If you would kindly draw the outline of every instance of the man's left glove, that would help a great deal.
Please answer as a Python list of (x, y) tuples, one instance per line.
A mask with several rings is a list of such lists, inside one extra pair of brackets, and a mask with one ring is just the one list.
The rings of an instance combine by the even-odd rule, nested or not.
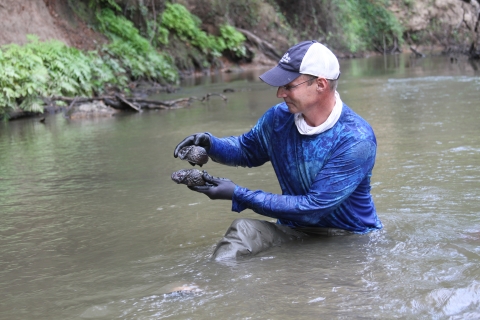
[(224, 178), (214, 177), (205, 172), (204, 171), (203, 178), (208, 184), (201, 186), (189, 186), (190, 189), (198, 192), (203, 193), (213, 200), (221, 199), (222, 200), (232, 200), (234, 191), (236, 186), (236, 184), (229, 179)]

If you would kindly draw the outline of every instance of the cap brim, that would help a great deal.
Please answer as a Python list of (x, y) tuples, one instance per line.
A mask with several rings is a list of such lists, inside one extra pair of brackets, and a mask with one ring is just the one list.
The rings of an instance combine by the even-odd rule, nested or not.
[(301, 75), (300, 73), (286, 70), (277, 65), (277, 66), (273, 68), (259, 76), (260, 79), (266, 83), (272, 86), (278, 87), (283, 86), (291, 82), (297, 78)]

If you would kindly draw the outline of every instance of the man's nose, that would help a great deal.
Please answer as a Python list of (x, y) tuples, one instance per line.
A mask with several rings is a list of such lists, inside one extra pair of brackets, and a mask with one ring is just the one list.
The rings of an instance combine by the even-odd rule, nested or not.
[(278, 87), (277, 92), (277, 98), (285, 98), (286, 96), (286, 92), (287, 90), (283, 87)]

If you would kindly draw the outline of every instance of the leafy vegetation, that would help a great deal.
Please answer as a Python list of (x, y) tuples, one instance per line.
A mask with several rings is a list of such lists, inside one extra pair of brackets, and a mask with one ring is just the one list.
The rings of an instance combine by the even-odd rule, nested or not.
[(360, 34), (367, 44), (367, 48), (374, 48), (379, 51), (387, 50), (391, 50), (398, 46), (397, 42), (402, 42), (403, 28), (392, 12), (388, 11), (387, 7), (388, 3), (388, 0), (372, 0), (370, 1), (361, 2), (359, 9), (360, 15), (364, 17), (364, 23), (366, 27)]
[(363, 1), (353, 0), (341, 0), (319, 1), (314, 2), (303, 0), (298, 1), (293, 8), (289, 0), (275, 0), (281, 12), (293, 28), (299, 30), (299, 37), (303, 39), (307, 38), (316, 39), (325, 42), (336, 49), (353, 54), (368, 50), (383, 51), (384, 47), (388, 51), (402, 44), (403, 28), (392, 12), (388, 11), (389, 0), (368, 0)]
[(361, 52), (367, 50), (376, 50), (381, 52), (394, 50), (400, 46), (402, 42), (403, 28), (392, 12), (388, 11), (388, 0), (377, 0), (361, 1), (349, 0), (341, 1), (339, 0), (334, 3), (338, 8), (338, 20), (344, 22), (340, 24), (344, 36), (342, 46), (352, 53)]
[(243, 45), (245, 37), (233, 27), (227, 24), (220, 26), (220, 36), (218, 37), (208, 34), (200, 28), (201, 20), (196, 16), (192, 14), (183, 6), (179, 4), (173, 4), (167, 3), (166, 8), (162, 15), (162, 22), (161, 29), (175, 33), (181, 40), (189, 43), (198, 48), (206, 54), (210, 54), (214, 57), (219, 57), (224, 50), (231, 50), (239, 57), (245, 56), (245, 48)]
[[(39, 42), (36, 37), (31, 36), (29, 43), (23, 46), (13, 44), (2, 48), (0, 52), (0, 86), (2, 90), (0, 94), (0, 115), (4, 115), (10, 109), (19, 108), (25, 111), (38, 112), (43, 112), (43, 98), (57, 95), (68, 96), (89, 96), (103, 92), (106, 85), (115, 86), (125, 89), (130, 79), (147, 78), (152, 80), (174, 82), (178, 77), (177, 71), (167, 58), (157, 52), (131, 30), (124, 34), (133, 38), (128, 41), (113, 37), (113, 41), (98, 52), (83, 52), (75, 48), (69, 47), (59, 41)], [(111, 28), (120, 32), (121, 29)]]
[(165, 83), (175, 83), (178, 79), (178, 71), (172, 58), (159, 51), (152, 43), (156, 43), (161, 47), (167, 45), (169, 36), (175, 36), (197, 48), (212, 61), (221, 55), (223, 51), (229, 50), (239, 57), (245, 56), (244, 36), (228, 23), (219, 27), (219, 36), (213, 36), (200, 29), (201, 19), (190, 13), (183, 5), (167, 3), (165, 9), (155, 21), (148, 21), (150, 40), (140, 34), (134, 23), (120, 13), (122, 9), (115, 0), (89, 0), (89, 6), (95, 14), (94, 21), (97, 29), (108, 37), (112, 41), (95, 51), (83, 52), (75, 48), (71, 48), (58, 41), (40, 42), (34, 37), (30, 37), (30, 42), (23, 46), (11, 45), (0, 48), (0, 117), (10, 109), (19, 108), (26, 111), (43, 112), (44, 98), (56, 95), (71, 96), (89, 96), (101, 93), (106, 85), (115, 86), (125, 90), (130, 80), (145, 79)]
[(0, 89), (0, 115), (5, 114), (10, 109), (18, 107), (26, 111), (37, 112), (43, 112), (43, 102), (41, 98), (56, 95), (72, 96), (77, 95), (91, 95), (95, 92), (101, 92), (105, 83), (118, 84), (125, 84), (124, 78), (118, 76), (117, 71), (124, 71), (120, 68), (115, 69), (110, 67), (100, 58), (92, 53), (85, 53), (75, 48), (68, 47), (60, 41), (41, 42), (35, 37), (29, 36), (30, 42), (23, 46), (14, 44), (3, 47), (0, 51)]
[[(116, 86), (123, 90), (127, 90), (129, 81), (143, 79), (164, 83), (175, 83), (179, 79), (178, 65), (182, 68), (206, 68), (219, 62), (218, 57), (228, 52), (229, 56), (246, 57), (245, 38), (230, 22), (240, 27), (255, 26), (273, 31), (280, 29), (290, 42), (311, 38), (319, 40), (338, 50), (354, 53), (370, 50), (390, 50), (401, 45), (403, 30), (396, 18), (388, 9), (389, 0), (375, 0), (361, 1), (355, 0), (297, 1), (293, 7), (289, 0), (247, 0), (243, 2), (233, 1), (200, 0), (197, 10), (206, 21), (202, 21), (183, 5), (162, 0), (143, 1), (137, 0), (68, 0), (69, 5), (87, 22), (110, 39), (109, 43), (91, 52), (83, 52), (57, 41), (41, 42), (32, 37), (25, 46), (11, 45), (0, 48), (0, 116), (10, 109), (18, 107), (27, 111), (42, 112), (44, 103), (42, 98), (54, 95), (74, 96), (99, 94), (108, 86)], [(211, 34), (201, 28), (206, 24), (215, 28), (215, 34)], [(411, 5), (412, 0), (404, 0), (405, 5)]]
[(103, 48), (103, 52), (108, 54), (110, 59), (114, 60), (125, 69), (132, 79), (147, 78), (151, 80), (161, 81), (164, 80), (171, 83), (177, 81), (178, 77), (178, 73), (170, 58), (157, 51), (148, 40), (140, 35), (138, 29), (134, 27), (133, 23), (120, 15), (116, 15), (112, 9), (104, 8), (96, 15), (99, 22), (99, 29), (113, 41)]

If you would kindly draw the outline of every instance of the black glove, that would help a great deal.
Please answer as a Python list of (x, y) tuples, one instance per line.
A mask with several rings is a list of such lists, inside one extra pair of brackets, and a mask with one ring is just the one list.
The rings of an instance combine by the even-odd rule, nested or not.
[[(210, 148), (211, 144), (210, 137), (208, 134), (204, 133), (197, 133), (187, 137), (177, 145), (174, 151), (174, 157), (177, 158), (180, 150), (185, 147), (193, 145), (202, 147), (208, 152)], [(196, 164), (189, 162), (190, 164), (194, 166)]]
[(204, 171), (203, 178), (208, 184), (201, 186), (189, 186), (190, 189), (198, 192), (203, 193), (213, 200), (221, 199), (222, 200), (232, 200), (234, 191), (236, 186), (236, 184), (229, 179), (224, 178), (214, 177), (205, 172)]

